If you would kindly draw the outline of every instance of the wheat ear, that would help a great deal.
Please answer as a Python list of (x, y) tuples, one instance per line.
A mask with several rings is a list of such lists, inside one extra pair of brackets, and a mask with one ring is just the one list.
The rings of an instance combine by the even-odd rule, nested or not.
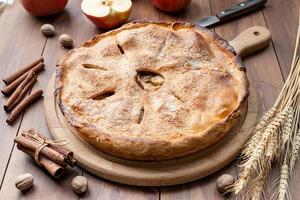
[(292, 150), (290, 162), (290, 167), (292, 173), (294, 170), (295, 165), (298, 158), (300, 146), (300, 129), (299, 129), (294, 141)]
[(251, 197), (248, 199), (255, 200), (266, 199), (265, 197), (264, 190), (265, 184), (269, 173), (270, 167), (270, 165), (266, 165), (266, 166), (263, 170), (262, 174), (255, 178), (254, 183), (251, 190), (250, 191)]
[[(280, 200), (291, 199), (289, 186), (291, 176), (292, 176), (296, 162), (298, 158), (300, 145), (300, 128), (298, 124), (299, 124), (300, 106), (299, 96), (297, 96), (294, 101), (293, 101), (289, 103), (293, 105), (296, 110), (289, 108), (289, 114), (292, 113), (292, 119), (287, 119), (285, 126), (291, 126), (285, 130), (290, 132), (289, 133), (290, 137), (287, 141), (285, 146), (287, 146), (282, 150), (284, 151), (285, 149), (285, 155), (278, 183), (277, 199)], [(300, 64), (298, 62), (298, 68), (300, 68)], [(296, 90), (298, 88), (296, 87), (292, 87)], [(284, 134), (282, 139), (283, 141), (284, 139)], [(290, 123), (291, 121), (291, 124), (287, 124)]]
[(269, 121), (274, 117), (277, 112), (277, 108), (275, 107), (273, 107), (267, 111), (259, 121), (257, 124), (251, 131), (250, 137), (246, 144), (244, 146), (242, 153), (245, 157), (249, 157), (252, 154), (253, 150), (257, 144), (260, 140), (262, 135), (263, 128), (265, 128)]
[[(280, 200), (290, 199), (289, 184), (299, 153), (300, 147), (300, 127), (299, 123), (300, 113), (300, 60), (296, 53), (299, 46), (300, 38), (300, 8), (299, 11), (299, 21), (294, 54), (292, 63), (291, 70), (281, 91), (273, 107), (268, 111), (251, 131), (251, 136), (242, 152), (242, 159), (244, 159), (241, 165), (239, 166), (241, 170), (239, 177), (233, 186), (232, 190), (240, 197), (248, 199), (262, 199), (264, 190), (263, 186), (271, 167), (272, 162), (282, 154), (284, 154), (284, 158), (278, 182), (278, 186), (276, 191), (276, 198)], [(251, 188), (249, 183), (253, 183)]]
[[(289, 76), (289, 86), (290, 92), (284, 96), (283, 106), (286, 106), (287, 104), (292, 105), (295, 109), (293, 113), (292, 125), (289, 133), (293, 139), (287, 142), (286, 153), (283, 165), (281, 170), (277, 195), (277, 199), (280, 200), (291, 199), (289, 186), (290, 179), (293, 173), (297, 159), (298, 159), (300, 144), (300, 129), (299, 125), (300, 105), (300, 99), (299, 95), (300, 83), (299, 79), (300, 75), (300, 63), (299, 58), (297, 55), (297, 50), (299, 45), (300, 37), (300, 11), (299, 14), (299, 23), (295, 48), (292, 65), (291, 72)], [(287, 158), (290, 156), (290, 159)], [(289, 121), (290, 119), (286, 120)]]
[(248, 184), (249, 181), (254, 172), (261, 167), (264, 160), (264, 156), (263, 156), (265, 152), (267, 144), (271, 136), (272, 135), (276, 132), (283, 123), (285, 119), (287, 114), (287, 110), (284, 110), (274, 117), (274, 120), (269, 123), (263, 132), (263, 135), (261, 139), (257, 144), (251, 156), (245, 160), (245, 161), (242, 166), (243, 166), (242, 170), (240, 174), (239, 178), (234, 185), (233, 188), (236, 194), (240, 193)]
[(289, 188), (288, 190), (289, 182), (289, 167), (285, 160), (281, 168), (281, 169), (279, 181), (278, 186), (277, 196), (277, 200), (284, 200), (290, 196), (289, 193)]
[(294, 139), (292, 145), (292, 149), (290, 163), (291, 173), (293, 173), (296, 162), (298, 158), (300, 146), (300, 127), (299, 123), (300, 113), (300, 102), (298, 99), (298, 106), (296, 112), (296, 116), (294, 121), (294, 125), (293, 129), (295, 133)]
[(268, 142), (265, 154), (267, 162), (264, 164), (270, 165), (271, 165), (271, 164), (275, 159), (279, 158), (278, 152), (279, 146), (279, 131), (276, 131), (275, 133), (271, 135), (269, 142)]
[(283, 127), (282, 133), (281, 144), (281, 151), (283, 152), (285, 148), (287, 143), (291, 140), (292, 136), (293, 121), (294, 117), (294, 111), (292, 107), (288, 107), (288, 110), (287, 119)]

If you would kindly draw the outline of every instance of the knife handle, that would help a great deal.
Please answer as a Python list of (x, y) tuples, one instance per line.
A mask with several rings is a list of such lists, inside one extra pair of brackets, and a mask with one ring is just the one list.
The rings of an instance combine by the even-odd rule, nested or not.
[(243, 57), (248, 55), (259, 50), (268, 46), (270, 42), (271, 38), (271, 34), (270, 32), (267, 28), (259, 26), (255, 26), (249, 28), (241, 33), (228, 43), (235, 49), (235, 51), (239, 56)]
[(221, 21), (229, 20), (245, 14), (255, 10), (263, 6), (268, 1), (266, 0), (246, 0), (220, 12), (217, 16), (220, 20)]

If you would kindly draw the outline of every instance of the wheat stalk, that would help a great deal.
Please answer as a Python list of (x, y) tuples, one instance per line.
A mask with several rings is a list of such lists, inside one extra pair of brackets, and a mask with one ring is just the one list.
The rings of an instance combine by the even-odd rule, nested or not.
[(265, 199), (264, 189), (266, 180), (268, 176), (270, 169), (270, 165), (267, 165), (267, 167), (265, 167), (261, 175), (257, 177), (254, 181), (254, 183), (252, 189), (250, 191), (251, 197), (248, 199), (254, 200)]
[(257, 177), (254, 180), (253, 184), (250, 190), (251, 195), (249, 199), (253, 200), (266, 199), (266, 197), (264, 191), (265, 186), (269, 172), (270, 172), (271, 164), (278, 156), (277, 154), (279, 145), (278, 144), (279, 140), (278, 135), (278, 131), (275, 132), (270, 136), (265, 153), (265, 158), (264, 163), (261, 167), (260, 165), (260, 169), (257, 173)]
[[(253, 130), (253, 134), (243, 152), (244, 160), (242, 164), (240, 165), (242, 169), (239, 178), (233, 186), (233, 189), (237, 195), (246, 188), (258, 169), (264, 172), (267, 165), (269, 167), (274, 160), (279, 157), (279, 152), (284, 150), (286, 146), (291, 139), (294, 128), (293, 124), (294, 120), (294, 111), (292, 105), (297, 105), (298, 99), (297, 95), (299, 95), (298, 91), (299, 87), (299, 81), (297, 80), (299, 76), (292, 75), (290, 79), (291, 86), (285, 88), (291, 90), (293, 88), (292, 95), (284, 94), (287, 92), (282, 92), (285, 101), (278, 101), (277, 106), (284, 110), (278, 112), (275, 106), (270, 109), (262, 118), (261, 122), (257, 124)], [(288, 183), (290, 171), (285, 169), (288, 164), (283, 165), (283, 166), (279, 181), (279, 188), (278, 197), (285, 198), (289, 187)], [(295, 164), (300, 146), (300, 135), (297, 145), (294, 146), (293, 165)], [(295, 72), (300, 71), (300, 63), (298, 59), (297, 66), (294, 71)], [(258, 185), (257, 187), (263, 183), (252, 182), (254, 185)], [(261, 191), (256, 188), (256, 192)], [(281, 149), (279, 147), (281, 143)]]
[[(276, 195), (278, 200), (291, 199), (290, 194), (290, 179), (294, 170), (295, 165), (298, 157), (300, 145), (300, 131), (298, 126), (299, 122), (300, 106), (299, 96), (296, 96), (296, 98), (286, 98), (291, 100), (290, 104), (294, 106), (289, 107), (289, 112), (287, 121), (283, 129), (282, 145), (282, 152), (285, 152), (285, 155), (280, 174), (278, 183), (278, 187)], [(299, 90), (299, 82), (297, 86), (293, 86), (294, 90)], [(296, 66), (299, 71), (300, 66), (299, 59)], [(290, 134), (288, 139), (285, 138), (285, 134)], [(298, 92), (296, 94), (300, 95)]]
[(295, 102), (295, 100), (297, 97), (299, 93), (299, 80), (300, 70), (298, 66), (300, 65), (299, 57), (297, 57), (296, 61), (296, 65), (292, 70), (292, 75), (290, 76), (289, 87), (287, 87), (286, 91), (280, 106), (283, 108), (289, 105), (289, 104), (293, 104), (290, 102)]
[[(243, 148), (241, 156), (242, 160), (240, 166), (240, 173), (238, 178), (232, 187), (232, 190), (240, 197), (244, 199), (259, 199), (264, 198), (264, 187), (268, 175), (274, 162), (279, 160), (280, 155), (283, 155), (283, 160), (277, 183), (276, 196), (277, 199), (281, 200), (290, 199), (290, 194), (289, 183), (292, 175), (299, 155), (300, 145), (300, 127), (299, 123), (300, 113), (300, 60), (296, 53), (299, 46), (300, 36), (300, 22), (299, 24), (295, 48), (291, 69), (291, 70), (281, 91), (273, 107), (267, 112), (263, 116), (251, 131), (251, 135), (247, 143)], [(299, 23), (300, 21), (300, 11), (299, 13)], [(251, 196), (246, 196), (251, 192)]]
[(296, 44), (294, 48), (294, 52), (293, 56), (292, 65), (293, 66), (295, 65), (295, 61), (297, 56), (297, 51), (299, 46), (300, 40), (300, 7), (299, 10), (298, 15), (299, 13), (298, 20), (298, 27), (296, 39)]
[[(287, 146), (286, 150), (286, 154), (283, 165), (282, 166), (282, 175), (280, 176), (279, 185), (278, 199), (282, 200), (286, 199), (290, 199), (289, 188), (290, 179), (294, 171), (294, 169), (296, 162), (298, 158), (300, 145), (300, 130), (299, 126), (300, 104), (299, 96), (296, 96), (295, 100), (291, 102), (294, 105), (295, 111), (293, 109), (293, 116), (292, 123), (290, 129), (289, 129), (292, 140), (289, 141), (290, 145)], [(298, 67), (298, 71), (300, 67), (299, 58), (297, 63)], [(293, 88), (299, 91), (299, 83), (298, 86)]]

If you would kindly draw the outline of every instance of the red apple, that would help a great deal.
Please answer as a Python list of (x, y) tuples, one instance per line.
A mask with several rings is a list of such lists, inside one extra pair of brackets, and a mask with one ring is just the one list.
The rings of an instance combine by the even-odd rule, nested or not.
[(83, 12), (87, 17), (89, 19), (98, 27), (104, 29), (110, 29), (120, 25), (121, 24), (125, 22), (126, 22), (130, 15), (131, 11), (132, 4), (131, 0), (83, 0), (81, 6), (81, 8)]
[(181, 10), (187, 6), (191, 1), (192, 0), (151, 0), (152, 4), (159, 9), (166, 12), (175, 12)]
[(68, 0), (20, 0), (21, 3), (26, 10), (31, 14), (35, 16), (46, 16), (56, 14), (62, 11), (66, 6), (68, 2)]

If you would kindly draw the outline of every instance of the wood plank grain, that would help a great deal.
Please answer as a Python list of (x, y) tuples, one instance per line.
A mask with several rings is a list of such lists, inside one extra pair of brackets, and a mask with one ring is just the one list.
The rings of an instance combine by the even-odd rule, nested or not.
[[(89, 190), (87, 194), (83, 195), (80, 199), (98, 199), (100, 198), (104, 200), (116, 199), (129, 200), (133, 199), (140, 200), (152, 200), (159, 199), (159, 190), (160, 189), (156, 188), (136, 187), (119, 184), (108, 181), (98, 178), (91, 174), (84, 171), (83, 175), (88, 178), (89, 182)], [(145, 0), (138, 1), (134, 1), (132, 14), (129, 21), (136, 20), (156, 20), (159, 12), (151, 5), (149, 1)]]
[(99, 178), (87, 172), (84, 172), (84, 176), (88, 178), (89, 184), (89, 191), (80, 198), (81, 199), (92, 199), (111, 200), (115, 199), (130, 200), (158, 200), (159, 198), (159, 188), (149, 187), (137, 187), (120, 184), (105, 180)]
[[(254, 54), (243, 59), (243, 63), (245, 64), (247, 71), (248, 76), (252, 79), (257, 90), (259, 94), (260, 110), (263, 112), (272, 106), (283, 84), (281, 73), (272, 44), (268, 48)], [(216, 32), (218, 33), (228, 40), (233, 39), (236, 35), (249, 27), (256, 25), (266, 26), (264, 18), (261, 11), (259, 11), (231, 22), (227, 23), (216, 28)], [(223, 9), (239, 1), (233, 0), (223, 1), (212, 0), (212, 4), (213, 12)]]
[[(252, 79), (258, 94), (260, 105), (260, 110), (259, 108), (261, 114), (271, 107), (277, 98), (279, 92), (283, 84), (283, 80), (280, 69), (273, 46), (271, 45), (266, 49), (261, 51), (244, 59), (243, 60), (246, 67), (248, 76)], [(216, 28), (216, 31), (223, 36), (228, 39), (232, 39), (236, 33), (241, 31), (249, 27), (254, 25), (267, 26), (262, 11), (257, 12), (241, 18), (232, 22), (228, 23)], [(238, 1), (233, 0), (222, 2), (216, 0), (212, 0), (213, 12), (227, 7), (234, 3), (237, 3)], [(271, 181), (276, 173), (272, 173), (270, 179), (268, 186), (271, 186)], [(273, 193), (272, 191), (268, 194), (270, 195)]]
[[(1, 29), (0, 34), (0, 56), (1, 64), (0, 69), (1, 79), (7, 75), (29, 63), (40, 56), (44, 46), (45, 38), (41, 37), (38, 29), (35, 29), (36, 26), (39, 26), (40, 22), (28, 15), (17, 1), (11, 6), (7, 6), (0, 19), (0, 25)], [(0, 172), (1, 184), (3, 178), (13, 145), (13, 139), (17, 133), (18, 128), (20, 124), (20, 118), (15, 122), (13, 126), (7, 126), (6, 121), (7, 115), (2, 108), (0, 115), (0, 128), (1, 126), (0, 143), (1, 148), (0, 155)], [(1, 95), (2, 106), (7, 99)], [(1, 87), (4, 87), (4, 83), (1, 81)]]
[[(16, 199), (20, 198), (33, 199), (61, 199), (62, 195), (66, 199), (77, 199), (70, 188), (70, 182), (73, 176), (83, 173), (89, 180), (89, 192), (80, 198), (87, 199), (159, 199), (159, 188), (143, 188), (126, 186), (99, 179), (77, 168), (69, 172), (65, 179), (55, 181), (38, 168), (31, 160), (22, 153), (14, 149), (0, 193), (0, 199)], [(1, 62), (0, 73), (4, 75), (29, 62), (41, 54), (46, 39), (39, 34), (40, 20), (29, 16), (20, 6), (16, 0), (14, 5), (7, 8), (0, 18), (0, 27), (7, 27), (0, 32), (0, 58)], [(95, 33), (102, 33), (96, 28), (80, 13), (80, 0), (74, 0), (67, 6), (67, 11), (49, 20), (54, 22), (58, 34), (53, 38), (48, 39), (44, 53), (47, 70), (39, 76), (39, 81), (35, 88), (45, 88), (48, 80), (55, 69), (55, 64), (60, 55), (66, 51), (59, 46), (57, 40), (59, 34), (66, 32), (73, 36), (76, 46), (88, 39)], [(292, 47), (295, 35), (295, 27), (289, 26), (296, 18), (295, 10), (297, 4), (299, 7), (299, 1), (295, 0), (288, 1), (280, 0), (269, 1), (268, 6), (264, 12), (269, 27), (273, 35), (273, 43), (284, 74), (288, 72)], [(272, 105), (283, 83), (280, 70), (273, 47), (271, 47), (245, 59), (244, 62), (247, 66), (247, 71), (259, 93), (260, 105), (262, 113)], [(215, 180), (221, 173), (230, 173), (235, 175), (235, 166), (233, 163), (218, 173), (201, 180), (192, 183), (174, 187), (161, 188), (161, 199), (178, 199), (182, 200), (189, 199), (222, 199), (215, 189)], [(175, 15), (167, 15), (160, 12), (151, 5), (148, 0), (135, 0), (134, 4), (133, 13), (130, 20), (139, 19), (184, 20), (193, 22), (210, 12), (209, 1), (203, 0), (194, 0), (188, 9)], [(19, 120), (13, 127), (8, 127), (5, 122), (6, 114), (0, 112), (1, 121), (0, 125), (1, 129), (0, 142), (1, 149), (0, 154), (0, 177), (3, 177), (13, 144), (12, 140), (18, 131)], [(218, 27), (216, 31), (227, 39), (231, 39), (239, 32), (252, 25), (266, 25), (262, 11)], [(42, 100), (27, 110), (20, 130), (34, 127), (48, 134), (42, 107)], [(14, 180), (17, 175), (25, 172), (29, 172), (35, 175), (36, 186), (24, 194), (17, 192), (14, 186)], [(237, 1), (232, 0), (226, 1), (211, 0), (213, 14)], [(292, 194), (295, 199), (300, 190), (296, 180), (299, 175), (300, 167), (297, 168)], [(288, 15), (278, 19), (278, 14), (283, 12)], [(281, 23), (284, 27), (282, 31)], [(2, 96), (2, 101), (6, 100)]]
[[(0, 194), (0, 199), (55, 199), (60, 200), (62, 197), (67, 200), (72, 199), (77, 199), (77, 195), (73, 193), (70, 185), (72, 178), (80, 173), (81, 171), (79, 168), (69, 169), (66, 174), (62, 178), (58, 179), (54, 179), (46, 173), (47, 172), (37, 166), (31, 158), (26, 155), (15, 148), (12, 154), (12, 156), (5, 178)], [(17, 190), (14, 184), (17, 176), (24, 173), (31, 173), (34, 177), (34, 187), (29, 190), (25, 192), (21, 192)]]
[[(258, 89), (260, 102), (261, 111), (263, 111), (270, 107), (275, 99), (282, 84), (282, 79), (274, 51), (271, 45), (269, 48), (256, 54), (256, 55), (251, 56), (244, 60), (245, 65), (252, 66), (247, 68), (248, 75), (254, 82), (255, 87)], [(262, 13), (258, 12), (249, 16), (227, 24), (220, 26), (216, 28), (216, 32), (223, 36), (224, 38), (228, 39), (232, 39), (240, 32), (251, 26), (256, 25), (266, 25), (263, 17)], [(205, 182), (205, 186), (212, 185), (210, 188), (216, 187), (212, 184), (214, 184), (217, 177), (216, 175), (214, 178), (199, 181), (198, 187), (196, 182), (191, 189), (187, 193), (184, 189), (185, 196), (179, 199), (222, 199), (219, 195), (211, 191), (213, 190), (202, 192), (198, 190), (201, 186), (201, 181)], [(214, 14), (238, 1), (223, 1), (211, 0), (212, 7), (212, 11)], [(178, 197), (172, 191), (167, 199), (172, 199)], [(229, 173), (233, 171), (235, 166), (231, 165), (230, 167)], [(221, 174), (226, 172), (224, 170), (218, 173)], [(270, 77), (269, 75), (270, 73), (275, 74)], [(259, 66), (265, 66), (263, 68)]]
[[(280, 0), (274, 0), (271, 5), (269, 2), (263, 12), (267, 22), (268, 26), (272, 33), (273, 37), (274, 45), (283, 75), (286, 78), (290, 70), (290, 66), (292, 59), (296, 37), (297, 30), (298, 26), (298, 20), (300, 4), (300, 0), (292, 0), (288, 1)], [(300, 195), (300, 166), (298, 161), (295, 169), (295, 173), (291, 181), (291, 189), (292, 199), (297, 199)], [(280, 169), (276, 169), (278, 170), (273, 173), (273, 177), (278, 173)], [(300, 47), (298, 50), (298, 55), (300, 55)], [(278, 13), (282, 13), (279, 18)]]
[[(80, 0), (76, 1), (72, 1), (65, 12), (55, 18), (53, 23), (56, 28), (57, 35), (53, 38), (48, 39), (44, 52), (45, 63), (48, 67), (44, 74), (40, 75), (40, 80), (35, 88), (46, 88), (47, 83), (55, 69), (55, 64), (58, 58), (66, 51), (57, 44), (57, 37), (62, 33), (69, 33), (73, 38), (76, 46), (89, 39), (96, 33), (102, 33), (97, 29), (81, 14), (80, 7)], [(78, 197), (70, 190), (70, 183), (72, 178), (77, 174), (82, 174), (82, 170), (75, 170), (61, 182), (58, 183), (49, 178), (46, 174), (42, 173), (35, 166), (27, 165), (23, 168), (19, 169), (13, 164), (23, 162), (28, 163), (28, 161), (24, 161), (24, 156), (17, 152), (18, 153), (13, 153), (11, 161), (7, 171), (6, 177), (2, 191), (3, 196), (10, 194), (15, 189), (11, 187), (13, 183), (16, 172), (21, 173), (29, 171), (37, 178), (37, 185), (43, 185), (43, 188), (49, 188), (48, 190), (42, 189), (29, 191), (27, 195), (31, 198), (37, 198), (41, 196), (47, 196), (56, 198), (56, 195), (64, 196), (64, 199), (73, 199)], [(94, 177), (88, 174), (84, 175), (88, 178), (90, 186), (89, 191), (83, 198), (89, 198), (92, 196), (96, 198), (101, 198), (106, 196), (109, 200), (112, 195), (122, 196), (122, 199), (158, 199), (159, 194), (157, 189), (135, 188), (120, 185), (117, 187), (110, 183), (103, 182), (101, 179)], [(42, 102), (40, 102), (26, 113), (20, 130), (31, 128), (33, 119), (35, 123), (34, 127), (43, 132), (48, 134), (43, 111), (41, 107)], [(12, 194), (11, 198), (16, 198), (18, 197)], [(56, 191), (54, 196), (52, 191)]]
[(272, 33), (273, 42), (282, 71), (284, 77), (288, 77), (287, 76), (290, 70), (290, 65), (291, 65), (294, 48), (296, 36), (298, 25), (298, 20), (300, 4), (300, 0), (288, 0), (290, 1), (282, 0), (272, 0), (267, 3), (267, 5), (263, 11), (267, 24), (269, 28)]
[[(261, 113), (262, 113), (272, 106), (280, 90), (283, 83), (280, 73), (280, 67), (285, 78), (289, 72), (294, 46), (297, 28), (296, 25), (298, 21), (298, 9), (300, 5), (300, 1), (284, 1), (278, 0), (276, 1), (269, 1), (267, 5), (259, 17), (249, 16), (251, 21), (261, 25), (268, 26), (272, 34), (273, 47), (275, 50), (270, 47), (261, 55), (259, 60), (254, 58), (256, 54), (244, 60), (248, 68), (247, 69), (249, 76), (254, 80), (255, 86), (260, 94), (261, 102)], [(291, 184), (292, 199), (297, 199), (300, 193), (299, 186), (300, 168), (299, 163), (296, 167), (296, 172)], [(279, 171), (278, 167), (273, 166), (274, 170), (270, 175), (268, 185), (270, 188), (278, 176)], [(227, 6), (232, 2), (226, 0), (227, 5), (222, 5), (218, 8), (223, 8)], [(273, 195), (274, 191), (270, 190), (268, 196)], [(242, 26), (236, 22), (232, 22), (231, 24), (236, 24), (236, 26)], [(222, 34), (228, 34), (224, 27)], [(275, 55), (280, 62), (278, 65), (275, 59)], [(229, 24), (224, 26), (232, 26)], [(282, 15), (278, 13), (284, 13)]]
[[(8, 166), (0, 196), (0, 197), (8, 197), (11, 199), (16, 199), (23, 196), (29, 199), (39, 199), (43, 197), (46, 199), (61, 199), (62, 195), (66, 199), (78, 199), (77, 195), (73, 193), (70, 184), (72, 179), (75, 175), (82, 174), (82, 170), (78, 168), (71, 169), (65, 177), (60, 180), (55, 180), (46, 173), (39, 169), (39, 167), (30, 160), (26, 155), (19, 151), (15, 147), (11, 157), (11, 160)], [(61, 47), (58, 42), (58, 38), (60, 34), (65, 33), (72, 35), (76, 45), (80, 44), (80, 43), (93, 35), (94, 29), (91, 24), (77, 20), (81, 18), (84, 19), (82, 15), (78, 15), (80, 6), (79, 5), (79, 1), (70, 3), (69, 3), (65, 11), (60, 14), (50, 18), (43, 19), (34, 25), (34, 30), (38, 31), (39, 35), (35, 35), (36, 40), (42, 39), (45, 40), (45, 37), (39, 31), (41, 23), (48, 22), (52, 22), (56, 29), (56, 33), (55, 37), (47, 39), (47, 44), (43, 51), (43, 56), (45, 60), (46, 70), (38, 76), (38, 81), (34, 86), (33, 90), (46, 88), (48, 81), (54, 72), (57, 60), (63, 54), (67, 52), (67, 50)], [(20, 131), (29, 129), (30, 128), (35, 128), (51, 138), (46, 123), (44, 116), (43, 101), (39, 100), (35, 105), (26, 110), (20, 129)], [(35, 187), (24, 194), (17, 192), (14, 186), (15, 177), (20, 174), (30, 172), (35, 178)], [(28, 15), (29, 16), (24, 16), (32, 20), (37, 20)], [(80, 25), (85, 23), (88, 27)], [(20, 168), (20, 163), (22, 163)]]
[[(188, 184), (181, 185), (173, 187), (165, 187), (161, 188), (161, 199), (164, 200), (178, 199), (183, 200), (190, 200), (195, 199), (200, 200), (204, 200), (215, 199), (213, 200), (221, 199), (225, 199), (217, 192), (215, 185), (215, 181), (218, 177), (224, 173), (231, 174), (235, 176), (236, 174), (235, 161), (234, 163), (229, 165), (220, 171), (210, 176), (192, 183)], [(193, 22), (194, 24), (198, 20), (207, 15), (211, 15), (211, 9), (210, 2), (201, 0), (199, 1), (192, 1), (191, 5), (186, 9), (180, 12), (175, 15), (171, 15), (161, 14), (159, 19), (164, 19), (173, 20)], [(227, 199), (232, 199), (232, 197), (227, 197)]]
[(226, 199), (231, 200), (235, 199), (233, 196), (223, 197), (220, 195), (216, 188), (215, 183), (216, 179), (223, 174), (232, 174), (230, 175), (236, 176), (235, 164), (231, 164), (226, 167), (218, 172), (212, 175), (194, 182), (187, 184), (176, 186), (169, 187), (165, 187), (161, 189), (161, 199), (164, 200), (219, 200)]

